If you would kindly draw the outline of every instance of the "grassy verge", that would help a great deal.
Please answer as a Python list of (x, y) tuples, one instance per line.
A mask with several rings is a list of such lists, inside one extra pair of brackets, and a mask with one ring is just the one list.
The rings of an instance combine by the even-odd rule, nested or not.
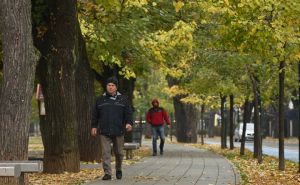
[(40, 136), (37, 136), (33, 137), (29, 137), (29, 143), (28, 150), (31, 151), (40, 150), (44, 150), (44, 149), (41, 137)]
[(285, 161), (285, 171), (278, 171), (278, 164), (279, 162), (277, 158), (269, 156), (263, 155), (263, 164), (258, 164), (256, 159), (253, 159), (253, 153), (247, 150), (246, 149), (244, 157), (239, 155), (239, 148), (235, 148), (234, 150), (226, 149), (221, 149), (219, 145), (207, 145), (193, 144), (193, 146), (212, 151), (225, 157), (229, 160), (239, 169), (242, 180), (242, 184), (246, 185), (250, 184), (263, 185), (271, 185), (275, 184), (293, 185), (300, 184), (300, 174), (297, 173), (298, 169), (298, 163), (293, 162), (288, 160)]

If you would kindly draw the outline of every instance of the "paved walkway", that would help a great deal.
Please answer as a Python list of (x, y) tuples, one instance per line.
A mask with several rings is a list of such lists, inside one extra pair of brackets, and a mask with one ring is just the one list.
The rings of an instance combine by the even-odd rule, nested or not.
[[(211, 185), (240, 184), (240, 177), (238, 171), (224, 158), (209, 151), (199, 149), (181, 144), (165, 144), (165, 152), (163, 156), (150, 156), (143, 159), (138, 163), (131, 165), (125, 165), (123, 168), (123, 176), (122, 180), (116, 180), (115, 175), (113, 175), (113, 180), (109, 181), (104, 181), (100, 179), (93, 182), (87, 183), (87, 185), (99, 185), (103, 184), (107, 185), (111, 184), (134, 185), (152, 185), (156, 184), (161, 185), (171, 185), (175, 184), (182, 185)], [(150, 141), (142, 143), (145, 145), (150, 145)]]

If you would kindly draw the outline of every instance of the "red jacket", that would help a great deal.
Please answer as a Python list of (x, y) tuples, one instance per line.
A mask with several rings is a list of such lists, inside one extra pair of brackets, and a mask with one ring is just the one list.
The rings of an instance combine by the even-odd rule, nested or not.
[[(147, 122), (154, 126), (160, 126), (164, 124), (165, 121), (168, 125), (170, 125), (170, 121), (167, 112), (161, 107), (153, 107), (148, 110), (146, 117)], [(153, 105), (153, 102), (158, 102), (155, 98), (152, 102)]]
[(164, 120), (168, 125), (170, 125), (170, 121), (168, 117), (167, 113), (163, 108), (159, 107), (157, 108), (153, 108), (149, 109), (149, 111), (147, 113), (146, 118), (147, 122), (154, 126), (159, 126), (164, 124)]

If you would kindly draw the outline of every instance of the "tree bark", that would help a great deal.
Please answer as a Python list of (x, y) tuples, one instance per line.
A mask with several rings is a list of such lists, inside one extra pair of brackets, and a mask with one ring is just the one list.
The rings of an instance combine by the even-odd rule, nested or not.
[(252, 76), (251, 76), (253, 88), (254, 98), (254, 153), (253, 157), (258, 159), (258, 163), (262, 163), (262, 147), (261, 130), (260, 122), (259, 109), (260, 111), (259, 104), (260, 94), (258, 84), (258, 80), (256, 77)]
[(42, 53), (43, 57), (39, 62), (38, 71), (38, 76), (41, 82), (45, 100), (46, 115), (40, 117), (40, 123), (42, 136), (44, 147), (44, 172), (49, 173), (77, 172), (79, 171), (78, 131), (78, 127), (76, 117), (76, 106), (75, 75), (78, 52), (77, 8), (77, 4), (76, 0), (67, 0), (63, 1), (55, 0), (48, 0), (44, 2), (47, 7), (47, 13), (44, 20), (47, 25), (47, 30), (41, 39), (40, 35), (35, 36), (35, 43)]
[(98, 161), (96, 162), (101, 162), (101, 153), (100, 136), (92, 137), (90, 133), (91, 129), (91, 123), (92, 111), (94, 107), (94, 101), (95, 97), (94, 90), (94, 79), (92, 70), (91, 70), (87, 54), (85, 42), (80, 29), (79, 22), (78, 25), (78, 63), (75, 74), (76, 76), (76, 115), (78, 126), (78, 140), (80, 157), (80, 161), (91, 162)]
[[(0, 160), (27, 160), (28, 156), (28, 143), (29, 125), (31, 110), (31, 103), (36, 63), (38, 59), (34, 51), (31, 28), (31, 0), (0, 0), (1, 16), (2, 19), (1, 24), (3, 55), (3, 74), (4, 76), (0, 91)], [(26, 177), (22, 174), (20, 178), (6, 177), (0, 177), (0, 184), (26, 184)]]
[(243, 123), (243, 127), (242, 136), (241, 142), (240, 155), (244, 155), (245, 153), (245, 144), (246, 138), (245, 140), (246, 128), (246, 124), (250, 122), (251, 120), (251, 116), (252, 110), (251, 112), (252, 108), (251, 103), (250, 103), (248, 98), (246, 98), (244, 105)]
[(201, 144), (204, 145), (204, 112), (205, 106), (206, 105), (202, 104), (201, 109)]
[(176, 134), (177, 140), (178, 142), (191, 143), (196, 143), (197, 139), (196, 124), (198, 120), (197, 117), (197, 112), (198, 112), (195, 106), (191, 104), (188, 104), (181, 102), (182, 96), (177, 96), (173, 98), (173, 102), (175, 111), (176, 127)]
[[(136, 79), (130, 78), (131, 79), (127, 79), (123, 77), (119, 76), (118, 78), (119, 82), (119, 86), (118, 89), (120, 93), (128, 97), (129, 102), (132, 107), (133, 112), (135, 110), (133, 106), (133, 94), (134, 90), (135, 82)], [(124, 141), (127, 142), (132, 142), (132, 132), (125, 132)], [(134, 117), (133, 119), (135, 119)]]
[[(191, 143), (196, 143), (197, 141), (197, 124), (199, 116), (198, 115), (198, 111), (196, 107), (194, 105), (181, 102), (181, 99), (185, 97), (184, 96), (180, 96), (178, 95), (173, 98), (173, 103), (175, 112), (176, 128), (176, 134), (177, 140), (178, 142)], [(180, 83), (179, 81), (169, 76), (167, 78), (168, 86), (171, 87)]]
[(227, 137), (226, 128), (227, 124), (226, 126), (225, 113), (225, 108), (226, 96), (220, 95), (221, 101), (221, 147), (222, 149), (227, 148)]
[(208, 137), (214, 137), (214, 126), (215, 128), (214, 123), (214, 117), (216, 113), (214, 110), (211, 110), (209, 113), (209, 118), (208, 133)]
[(298, 128), (298, 173), (300, 173), (300, 60), (299, 58), (298, 65), (298, 125), (299, 123)]
[(279, 67), (279, 115), (278, 113), (279, 127), (279, 170), (284, 171), (285, 169), (284, 144), (284, 89), (285, 71), (285, 61), (281, 61)]
[(234, 96), (232, 95), (230, 95), (230, 149), (233, 150), (234, 148), (234, 143), (233, 139), (234, 133), (234, 123), (233, 116), (234, 108), (233, 110), (234, 102)]

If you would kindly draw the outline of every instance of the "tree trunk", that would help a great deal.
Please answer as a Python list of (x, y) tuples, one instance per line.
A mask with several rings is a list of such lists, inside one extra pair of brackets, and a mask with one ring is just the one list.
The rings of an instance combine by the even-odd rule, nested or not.
[(202, 104), (201, 109), (201, 144), (204, 145), (204, 110), (205, 106), (206, 105)]
[(225, 112), (225, 108), (226, 96), (221, 95), (220, 97), (221, 99), (221, 147), (222, 149), (227, 148), (227, 138), (226, 127)]
[(230, 149), (233, 150), (234, 148), (234, 143), (233, 139), (234, 133), (234, 123), (233, 116), (234, 108), (233, 110), (234, 100), (234, 96), (232, 95), (230, 95)]
[(177, 140), (178, 142), (191, 143), (196, 143), (197, 141), (197, 129), (196, 124), (198, 120), (197, 117), (197, 113), (198, 111), (195, 106), (191, 104), (187, 104), (180, 101), (183, 97), (179, 96), (177, 96), (173, 98), (173, 102), (175, 111), (176, 127), (176, 134)]
[[(27, 160), (28, 156), (28, 141), (29, 125), (31, 110), (32, 91), (33, 91), (35, 69), (37, 58), (37, 56), (34, 51), (31, 28), (31, 0), (3, 0), (0, 1), (1, 15), (2, 20), (1, 24), (3, 55), (3, 74), (4, 76), (0, 91), (0, 160)], [(0, 184), (22, 184), (26, 183), (26, 179), (22, 173), (21, 178), (5, 177), (0, 177)]]
[(83, 37), (78, 22), (78, 63), (76, 71), (76, 111), (76, 115), (78, 126), (78, 140), (80, 157), (80, 161), (91, 162), (96, 161), (101, 163), (101, 153), (100, 136), (92, 137), (90, 133), (91, 129), (91, 123), (92, 111), (94, 107), (94, 96), (95, 98), (94, 89), (94, 80), (93, 73), (91, 70), (89, 62), (87, 55), (85, 42)]
[[(133, 95), (135, 83), (135, 79), (132, 78), (128, 80), (123, 77), (119, 76), (118, 81), (119, 79), (119, 85), (118, 89), (120, 93), (128, 97), (128, 100), (131, 106), (132, 106), (132, 110), (134, 111), (133, 102)], [(127, 142), (132, 142), (132, 132), (125, 132), (124, 141)], [(134, 118), (132, 119), (134, 119), (133, 121), (136, 119)]]
[(283, 171), (285, 170), (284, 147), (284, 87), (285, 69), (285, 61), (281, 61), (280, 63), (279, 70), (279, 112), (278, 116), (279, 122), (279, 160), (279, 170)]
[(187, 120), (185, 111), (183, 107), (183, 103), (181, 102), (180, 101), (181, 98), (178, 96), (177, 96), (173, 98), (174, 112), (175, 119), (176, 121), (176, 135), (177, 141), (182, 142), (187, 142), (187, 133), (188, 131), (186, 123), (187, 123)]
[(258, 162), (258, 163), (262, 163), (262, 147), (261, 140), (262, 142), (261, 135), (261, 129), (260, 122), (259, 109), (260, 111), (259, 104), (260, 94), (259, 92), (258, 81), (255, 76), (254, 78), (253, 76), (251, 77), (252, 81), (254, 97), (254, 135), (254, 158), (257, 158)]
[(300, 59), (298, 62), (298, 156), (299, 154), (298, 159), (298, 173), (300, 173)]
[(246, 98), (244, 105), (243, 123), (243, 127), (242, 136), (241, 142), (240, 155), (244, 155), (245, 153), (245, 141), (246, 141), (245, 137), (246, 131), (246, 124), (250, 122), (251, 121), (251, 117), (252, 109), (251, 103), (250, 103), (248, 98)]
[(215, 128), (214, 123), (214, 117), (216, 113), (216, 112), (211, 110), (209, 113), (209, 118), (208, 133), (208, 137), (214, 137), (214, 126)]
[[(175, 112), (176, 128), (176, 134), (177, 140), (178, 142), (191, 143), (196, 143), (197, 141), (197, 129), (198, 115), (198, 111), (194, 105), (181, 102), (181, 99), (185, 97), (184, 96), (180, 96), (178, 95), (173, 98), (173, 103)], [(175, 85), (179, 84), (179, 81), (169, 76), (167, 78), (168, 86), (171, 87)]]
[(77, 4), (76, 0), (67, 0), (63, 1), (55, 0), (49, 0), (46, 2), (48, 14), (44, 21), (47, 21), (47, 31), (41, 39), (37, 34), (35, 42), (37, 46), (41, 51), (43, 56), (39, 63), (38, 70), (39, 78), (41, 82), (45, 100), (46, 115), (40, 117), (40, 123), (42, 136), (44, 147), (44, 172), (49, 173), (61, 173), (65, 171), (78, 173), (79, 169), (78, 132), (78, 127), (76, 119), (76, 105), (75, 76), (78, 48), (77, 11)]

